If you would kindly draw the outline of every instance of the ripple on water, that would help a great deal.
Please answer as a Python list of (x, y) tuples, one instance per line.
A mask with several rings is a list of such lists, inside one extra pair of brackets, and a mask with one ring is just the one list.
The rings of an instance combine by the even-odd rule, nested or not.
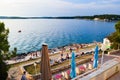
[[(5, 19), (7, 20), (3, 20), (8, 28), (10, 29), (9, 41), (11, 46), (10, 49), (11, 50), (15, 47), (17, 47), (18, 51), (18, 53), (22, 53), (27, 52), (39, 50), (41, 47), (42, 43), (44, 43), (44, 42), (48, 44), (49, 48), (55, 48), (55, 47), (67, 45), (73, 43), (87, 43), (95, 41), (101, 41), (102, 43), (103, 38), (107, 36), (109, 34), (115, 31), (114, 28), (114, 26), (115, 22), (104, 22), (94, 21), (84, 20), (68, 19), (70, 20), (64, 19), (53, 19), (49, 20), (45, 19), (34, 19), (24, 20), (20, 19), (16, 20), (9, 20)], [(18, 30), (22, 30), (22, 32), (21, 33), (17, 33)]]

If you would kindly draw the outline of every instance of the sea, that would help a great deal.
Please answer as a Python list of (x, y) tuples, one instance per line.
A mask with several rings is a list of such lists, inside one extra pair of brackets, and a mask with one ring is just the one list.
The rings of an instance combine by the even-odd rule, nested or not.
[(105, 37), (106, 37), (115, 31), (115, 30), (114, 26), (116, 22), (112, 22), (98, 21), (91, 20), (73, 19), (0, 19), (0, 21), (5, 23), (5, 27), (9, 29), (10, 33), (9, 34), (8, 39), (10, 46), (10, 51), (12, 51), (16, 46), (17, 50), (17, 54), (27, 53), (29, 52), (36, 51), (41, 49), (43, 43), (47, 43), (49, 48), (50, 49), (67, 45), (72, 44), (76, 44), (91, 43), (96, 41), (98, 42), (102, 42)]

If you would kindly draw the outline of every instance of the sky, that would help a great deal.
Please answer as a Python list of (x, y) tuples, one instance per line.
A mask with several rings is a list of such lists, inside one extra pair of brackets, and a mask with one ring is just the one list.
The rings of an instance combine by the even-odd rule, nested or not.
[(43, 16), (84, 16), (89, 15), (106, 14), (119, 14), (120, 16), (120, 0), (0, 0), (0, 16), (28, 16), (26, 17), (31, 16), (37, 16), (35, 17), (40, 16), (40, 17)]

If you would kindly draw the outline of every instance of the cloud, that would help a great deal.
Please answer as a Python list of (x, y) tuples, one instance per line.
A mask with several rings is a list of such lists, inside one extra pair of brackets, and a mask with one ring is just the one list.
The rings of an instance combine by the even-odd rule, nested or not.
[(120, 0), (101, 0), (101, 3), (109, 4), (113, 3), (111, 4), (118, 2), (120, 3)]
[(81, 2), (80, 4), (80, 0), (79, 1), (79, 3), (74, 3), (74, 1), (70, 2), (72, 1), (66, 0), (0, 0), (0, 15), (8, 15), (12, 16), (10, 15), (17, 16), (54, 16), (71, 15), (89, 15), (89, 13), (94, 14), (95, 14), (102, 11), (103, 13), (108, 12), (105, 10), (109, 10), (111, 11), (107, 11), (112, 13), (115, 12), (119, 12), (118, 7), (120, 7), (119, 3), (118, 5), (119, 0), (94, 0), (96, 1), (92, 0), (93, 1), (89, 0), (89, 2)]

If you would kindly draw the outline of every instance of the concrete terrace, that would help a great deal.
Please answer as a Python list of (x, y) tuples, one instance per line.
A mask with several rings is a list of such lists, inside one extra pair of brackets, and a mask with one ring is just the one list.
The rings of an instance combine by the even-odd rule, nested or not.
[[(101, 65), (103, 66), (98, 69), (90, 72), (86, 75), (86, 73), (76, 77), (77, 78), (72, 79), (75, 80), (120, 80), (120, 51), (114, 51), (116, 52), (111, 52), (111, 55), (106, 55), (107, 57), (104, 56), (104, 61), (105, 61), (103, 65)], [(111, 57), (115, 57), (114, 58), (110, 58), (112, 59), (109, 58)], [(106, 61), (108, 60), (106, 59), (111, 59), (110, 60)]]

